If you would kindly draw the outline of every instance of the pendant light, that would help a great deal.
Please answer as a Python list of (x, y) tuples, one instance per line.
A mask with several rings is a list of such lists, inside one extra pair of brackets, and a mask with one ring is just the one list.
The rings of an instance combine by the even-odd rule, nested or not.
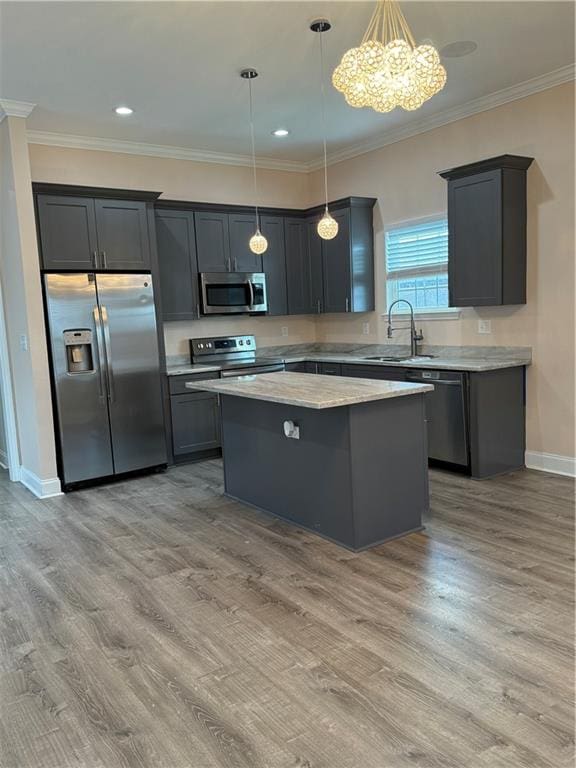
[(430, 44), (417, 46), (404, 16), (396, 0), (378, 0), (376, 8), (360, 45), (347, 51), (331, 76), (334, 87), (343, 93), (348, 104), (353, 107), (370, 107), (380, 113), (389, 112), (398, 106), (409, 111), (415, 110), (444, 87), (446, 80), (446, 73), (437, 50)]
[(258, 255), (264, 254), (268, 247), (268, 242), (264, 235), (260, 232), (260, 219), (258, 207), (258, 193), (256, 163), (253, 113), (252, 86), (252, 80), (258, 76), (257, 71), (251, 68), (240, 71), (240, 76), (248, 81), (249, 89), (249, 103), (250, 125), (251, 148), (253, 173), (253, 183), (255, 203), (255, 218), (256, 230), (249, 242), (249, 247), (252, 252)]
[(323, 239), (330, 240), (337, 236), (339, 227), (338, 223), (330, 214), (328, 208), (327, 162), (326, 135), (325, 97), (324, 88), (324, 68), (323, 33), (331, 29), (331, 25), (326, 19), (318, 19), (310, 24), (310, 29), (315, 32), (319, 33), (320, 51), (320, 81), (321, 101), (323, 132), (324, 177), (325, 205), (325, 211), (317, 226), (318, 235)]

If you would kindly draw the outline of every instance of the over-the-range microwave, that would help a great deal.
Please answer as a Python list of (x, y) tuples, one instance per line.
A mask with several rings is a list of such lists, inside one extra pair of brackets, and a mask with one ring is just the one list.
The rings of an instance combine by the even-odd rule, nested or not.
[(251, 273), (239, 272), (229, 273), (224, 272), (220, 273), (200, 273), (201, 304), (203, 315), (216, 314), (261, 314), (267, 311), (266, 277), (264, 273)]

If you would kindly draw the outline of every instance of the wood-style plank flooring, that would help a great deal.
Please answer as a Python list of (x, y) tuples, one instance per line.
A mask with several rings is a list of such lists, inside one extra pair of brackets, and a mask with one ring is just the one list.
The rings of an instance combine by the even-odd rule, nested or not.
[(40, 502), (0, 473), (0, 767), (5, 768), (564, 768), (573, 765), (573, 484), (569, 479), (525, 471), (482, 483), (438, 470), (431, 473), (432, 506), (426, 530), (358, 555), (224, 498), (220, 462), (212, 461)]

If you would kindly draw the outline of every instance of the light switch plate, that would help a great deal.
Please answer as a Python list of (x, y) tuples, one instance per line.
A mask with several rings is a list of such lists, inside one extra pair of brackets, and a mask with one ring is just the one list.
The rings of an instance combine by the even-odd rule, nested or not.
[(491, 324), (491, 320), (485, 319), (478, 319), (478, 334), (492, 334)]
[(26, 334), (21, 334), (19, 340), (20, 347), (21, 351), (28, 351), (28, 339)]

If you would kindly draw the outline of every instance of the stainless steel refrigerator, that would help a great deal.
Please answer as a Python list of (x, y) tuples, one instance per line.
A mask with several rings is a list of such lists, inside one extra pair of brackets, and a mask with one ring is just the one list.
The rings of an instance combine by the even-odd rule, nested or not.
[(59, 439), (60, 475), (65, 489), (83, 481), (160, 466), (166, 464), (166, 450), (157, 331), (152, 280), (150, 274), (45, 274), (45, 291), (51, 348), (52, 371)]

